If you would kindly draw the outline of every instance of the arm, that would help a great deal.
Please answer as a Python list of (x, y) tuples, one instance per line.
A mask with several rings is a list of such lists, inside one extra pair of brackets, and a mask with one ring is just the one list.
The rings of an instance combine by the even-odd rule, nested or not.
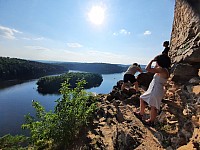
[(148, 65), (147, 65), (145, 69), (148, 71), (146, 72), (157, 73), (161, 73), (162, 71), (162, 69), (157, 67), (153, 68), (151, 67), (153, 62), (156, 60), (151, 60)]
[(147, 65), (145, 69), (149, 72), (150, 70), (151, 68), (152, 70), (151, 66), (154, 60), (151, 60), (148, 65)]
[(141, 68), (139, 67), (137, 67), (137, 72), (138, 70), (141, 74), (143, 72)]

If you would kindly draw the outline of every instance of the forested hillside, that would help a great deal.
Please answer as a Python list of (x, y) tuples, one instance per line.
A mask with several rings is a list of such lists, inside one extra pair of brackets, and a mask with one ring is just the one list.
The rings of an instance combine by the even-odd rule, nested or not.
[(75, 63), (66, 62), (62, 63), (57, 63), (58, 65), (68, 68), (70, 70), (77, 70), (81, 71), (97, 73), (102, 74), (106, 74), (119, 73), (124, 72), (127, 68), (128, 67), (124, 67), (116, 64), (100, 63)]
[(19, 79), (28, 79), (42, 77), (40, 76), (53, 74), (67, 72), (69, 71), (64, 67), (53, 64), (41, 63), (39, 62), (26, 60), (22, 59), (5, 57), (0, 57), (0, 80), (4, 80)]

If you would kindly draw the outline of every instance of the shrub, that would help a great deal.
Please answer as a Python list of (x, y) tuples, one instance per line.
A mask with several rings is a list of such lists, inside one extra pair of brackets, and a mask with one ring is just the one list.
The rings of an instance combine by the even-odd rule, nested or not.
[(90, 93), (86, 92), (83, 88), (84, 84), (86, 84), (86, 80), (82, 80), (77, 83), (77, 87), (71, 90), (69, 87), (68, 81), (63, 83), (60, 90), (62, 97), (57, 100), (57, 104), (54, 111), (46, 112), (44, 108), (37, 102), (33, 101), (33, 106), (36, 110), (36, 118), (32, 117), (29, 113), (26, 117), (26, 124), (23, 124), (22, 127), (24, 129), (29, 129), (31, 134), (31, 140), (33, 145), (38, 148), (44, 148), (51, 147), (51, 145), (64, 148), (68, 146), (73, 139), (77, 136), (79, 132), (81, 127), (87, 125), (88, 121), (96, 108), (96, 101), (94, 96)]
[(9, 134), (6, 135), (2, 137), (0, 137), (0, 149), (7, 149), (12, 150), (17, 149), (19, 150), (26, 149), (25, 147), (28, 143), (28, 138), (22, 135), (19, 135), (13, 136)]

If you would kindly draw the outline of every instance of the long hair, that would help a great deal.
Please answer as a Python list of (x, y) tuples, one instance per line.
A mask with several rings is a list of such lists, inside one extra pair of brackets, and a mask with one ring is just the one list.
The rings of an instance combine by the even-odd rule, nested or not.
[(171, 61), (170, 57), (169, 57), (166, 55), (161, 54), (161, 55), (156, 56), (155, 59), (157, 62), (157, 63), (160, 67), (169, 69), (171, 65)]

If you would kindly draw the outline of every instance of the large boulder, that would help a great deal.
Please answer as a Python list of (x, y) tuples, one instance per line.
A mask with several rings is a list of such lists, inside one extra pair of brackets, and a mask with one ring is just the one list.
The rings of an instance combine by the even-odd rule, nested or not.
[(189, 79), (193, 78), (194, 77), (198, 76), (198, 69), (191, 65), (189, 64), (179, 63), (175, 65), (174, 64), (172, 76), (172, 81), (185, 83), (189, 81)]
[(145, 90), (148, 89), (149, 85), (153, 78), (153, 75), (155, 74), (148, 72), (146, 73), (140, 73), (137, 77), (137, 81), (140, 87), (141, 87)]

